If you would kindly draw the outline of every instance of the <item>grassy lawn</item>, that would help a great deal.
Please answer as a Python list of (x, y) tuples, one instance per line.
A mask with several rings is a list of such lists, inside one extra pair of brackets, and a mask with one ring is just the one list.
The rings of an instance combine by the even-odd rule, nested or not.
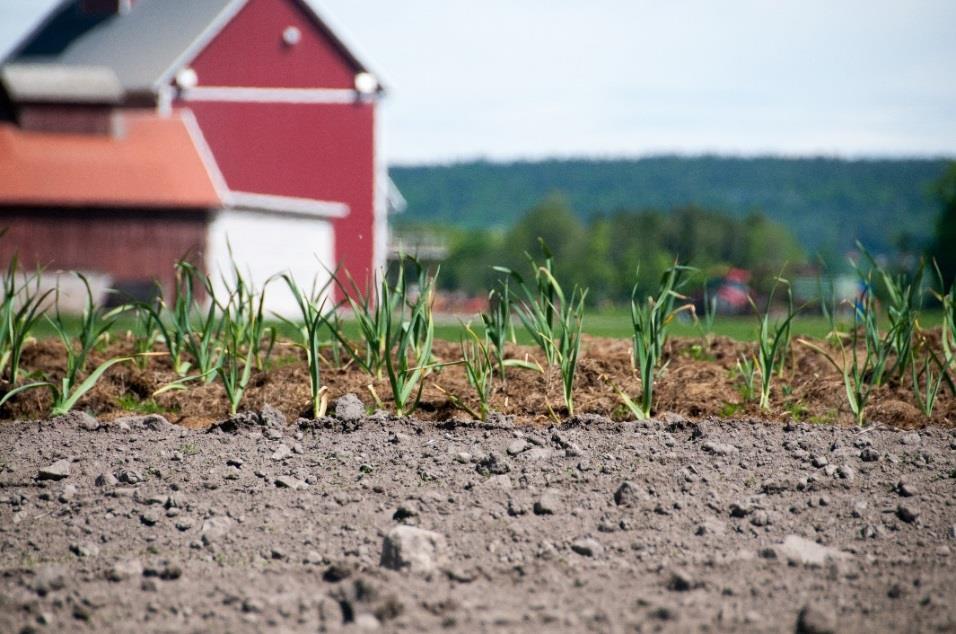
[[(584, 318), (584, 331), (593, 336), (616, 338), (629, 338), (632, 334), (629, 311), (622, 309), (591, 311)], [(714, 334), (742, 341), (755, 339), (758, 324), (755, 315), (738, 316), (717, 316), (714, 325)], [(793, 335), (821, 338), (829, 332), (828, 322), (818, 314), (797, 315), (793, 322)], [(459, 320), (438, 318), (435, 324), (435, 338), (457, 341), (463, 332)], [(675, 322), (671, 329), (672, 336), (695, 337), (702, 335), (700, 330), (691, 320)], [(941, 324), (942, 313), (938, 311), (925, 311), (921, 314), (920, 323), (925, 328), (937, 327)], [(115, 336), (137, 328), (133, 318), (121, 318), (112, 330)], [(33, 334), (39, 338), (52, 337), (56, 334), (45, 320), (40, 320)], [(344, 329), (349, 338), (361, 338), (356, 321), (343, 320)], [(516, 318), (515, 329), (519, 343), (533, 343)], [(287, 324), (280, 322), (269, 324), (275, 326), (281, 337), (290, 337), (295, 334)], [(476, 317), (472, 322), (473, 326), (480, 324), (480, 320)], [(79, 326), (79, 318), (74, 323)], [(475, 328), (480, 333), (482, 329)]]

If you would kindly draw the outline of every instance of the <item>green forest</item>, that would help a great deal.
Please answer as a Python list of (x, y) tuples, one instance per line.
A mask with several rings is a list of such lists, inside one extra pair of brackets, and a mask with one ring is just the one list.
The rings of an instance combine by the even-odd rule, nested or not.
[(804, 252), (838, 259), (859, 240), (878, 253), (922, 249), (932, 240), (939, 206), (933, 195), (933, 185), (945, 171), (946, 161), (931, 159), (881, 160), (847, 160), (824, 158), (754, 158), (664, 156), (638, 159), (600, 160), (584, 159), (502, 163), (482, 161), (447, 165), (394, 167), (389, 172), (408, 202), (407, 212), (393, 219), (399, 228), (423, 224), (453, 225), (458, 227), (507, 229), (536, 204), (557, 193), (582, 222), (625, 210), (675, 210), (693, 207), (719, 212), (742, 222), (756, 213), (789, 229)]

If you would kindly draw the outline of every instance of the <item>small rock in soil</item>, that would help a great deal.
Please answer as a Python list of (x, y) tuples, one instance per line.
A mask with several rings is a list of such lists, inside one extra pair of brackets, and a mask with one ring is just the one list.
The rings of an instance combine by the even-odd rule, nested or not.
[(614, 500), (617, 505), (622, 506), (636, 506), (641, 500), (641, 496), (637, 487), (629, 481), (624, 481), (617, 489), (614, 494)]
[(111, 487), (116, 486), (119, 482), (117, 478), (111, 473), (103, 473), (97, 476), (94, 482), (97, 487)]
[(96, 418), (85, 412), (77, 410), (73, 410), (64, 414), (51, 419), (50, 424), (55, 427), (66, 426), (75, 426), (86, 431), (95, 431), (99, 429), (100, 423)]
[(350, 422), (358, 420), (365, 416), (365, 407), (363, 402), (353, 393), (348, 393), (337, 399), (334, 408), (334, 416), (341, 421)]
[(575, 540), (570, 547), (572, 551), (582, 556), (589, 557), (599, 557), (604, 551), (604, 546), (594, 538), (586, 537)]
[(753, 505), (748, 501), (742, 500), (732, 503), (730, 506), (730, 516), (737, 518), (742, 518), (752, 513), (753, 511)]
[(561, 501), (559, 495), (553, 491), (547, 491), (533, 504), (533, 512), (537, 515), (552, 515), (560, 512), (561, 506)]
[(97, 545), (89, 543), (75, 543), (70, 546), (70, 550), (78, 557), (94, 557), (98, 555), (100, 551)]
[(783, 543), (777, 546), (776, 549), (780, 556), (778, 558), (794, 563), (810, 566), (822, 566), (829, 560), (837, 561), (852, 558), (851, 554), (813, 542), (797, 535), (792, 534), (786, 536)]
[(476, 469), (480, 474), (485, 476), (494, 475), (502, 475), (510, 472), (510, 466), (495, 453), (490, 453), (478, 462)]
[(736, 454), (739, 450), (735, 446), (724, 443), (719, 443), (711, 441), (708, 441), (702, 444), (702, 450), (709, 453), (720, 456), (724, 456)]
[(383, 542), (380, 565), (389, 569), (401, 571), (407, 571), (417, 574), (429, 574), (435, 572), (446, 560), (446, 544), (444, 536), (438, 533), (411, 526), (402, 525), (393, 528), (386, 535)]
[(835, 634), (837, 627), (836, 616), (831, 610), (815, 605), (806, 605), (800, 611), (797, 619), (796, 628), (796, 634)]
[(108, 580), (115, 582), (120, 582), (135, 577), (141, 576), (143, 572), (143, 567), (141, 562), (136, 559), (131, 559), (116, 563), (110, 570), (108, 574)]
[(276, 478), (274, 482), (276, 487), (281, 488), (286, 488), (294, 490), (299, 490), (308, 488), (308, 484), (305, 482), (294, 477), (284, 475)]
[(879, 460), (881, 456), (879, 452), (870, 447), (867, 447), (860, 452), (860, 457), (862, 461), (867, 462), (875, 462)]
[(918, 489), (913, 485), (909, 483), (905, 480), (901, 479), (896, 485), (896, 489), (899, 494), (904, 497), (912, 497), (918, 495)]
[(38, 480), (59, 480), (64, 479), (70, 476), (70, 461), (66, 459), (62, 459), (46, 467), (39, 469), (37, 476)]
[(912, 523), (916, 522), (920, 515), (919, 509), (910, 503), (900, 503), (897, 508), (897, 516), (903, 521), (907, 523)]
[(272, 461), (282, 461), (287, 459), (292, 456), (292, 452), (290, 448), (284, 444), (280, 444), (275, 451), (271, 456)]
[(530, 445), (529, 445), (528, 441), (522, 438), (519, 438), (510, 443), (507, 450), (508, 455), (513, 456), (520, 454), (528, 449)]
[(207, 546), (220, 540), (226, 536), (231, 530), (233, 525), (233, 520), (227, 516), (216, 516), (204, 520), (201, 529), (203, 543)]
[(685, 592), (700, 586), (700, 584), (686, 571), (681, 569), (674, 569), (671, 573), (666, 586), (668, 590), (679, 592)]
[(836, 474), (841, 478), (849, 482), (855, 481), (856, 472), (854, 468), (848, 465), (841, 465), (837, 467)]

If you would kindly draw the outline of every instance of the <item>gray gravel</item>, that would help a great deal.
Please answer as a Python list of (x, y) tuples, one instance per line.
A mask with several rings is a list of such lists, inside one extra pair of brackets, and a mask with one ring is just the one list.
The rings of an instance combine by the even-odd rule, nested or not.
[[(603, 420), (572, 421), (559, 429), (518, 429), (504, 416), (489, 424), (460, 421), (436, 424), (380, 416), (287, 423), (268, 410), (242, 415), (207, 433), (175, 428), (158, 417), (132, 417), (116, 423), (73, 414), (50, 422), (7, 422), (0, 427), (0, 632), (83, 632), (305, 632), (372, 629), (391, 631), (625, 632), (636, 631), (883, 632), (956, 630), (956, 434), (943, 428), (906, 432), (681, 419), (618, 424)], [(356, 414), (339, 398), (343, 417)]]

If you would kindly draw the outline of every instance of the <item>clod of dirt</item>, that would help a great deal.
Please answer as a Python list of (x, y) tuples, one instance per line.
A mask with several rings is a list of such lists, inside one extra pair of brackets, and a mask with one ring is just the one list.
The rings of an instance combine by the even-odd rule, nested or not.
[(157, 414), (149, 414), (151, 415), (133, 416), (126, 416), (114, 419), (113, 424), (136, 431), (147, 430), (160, 432), (173, 430), (174, 426), (164, 417)]
[(834, 634), (837, 630), (837, 622), (836, 615), (829, 609), (814, 605), (807, 605), (802, 608), (798, 616), (796, 627), (796, 634)]
[(365, 404), (353, 393), (347, 393), (336, 400), (334, 408), (334, 416), (341, 421), (346, 422), (354, 421), (365, 417)]
[(795, 564), (800, 564), (808, 566), (821, 566), (830, 561), (837, 561), (852, 558), (852, 554), (821, 545), (806, 539), (800, 536), (791, 534), (786, 536), (782, 544), (775, 547), (779, 559)]
[(39, 469), (37, 476), (37, 480), (61, 480), (69, 477), (71, 472), (70, 467), (70, 461), (66, 459), (61, 459), (48, 466)]
[(400, 571), (404, 570), (417, 574), (428, 575), (435, 572), (447, 559), (447, 548), (444, 536), (438, 533), (407, 525), (399, 525), (390, 530), (384, 538), (380, 562), (383, 567)]
[(639, 492), (638, 488), (631, 482), (625, 480), (617, 489), (614, 494), (614, 500), (617, 505), (622, 506), (637, 506), (641, 501), (643, 496)]
[(100, 428), (101, 424), (97, 419), (84, 411), (73, 410), (62, 415), (55, 417), (50, 420), (50, 424), (57, 427), (74, 427), (82, 429), (85, 431), (95, 431)]

